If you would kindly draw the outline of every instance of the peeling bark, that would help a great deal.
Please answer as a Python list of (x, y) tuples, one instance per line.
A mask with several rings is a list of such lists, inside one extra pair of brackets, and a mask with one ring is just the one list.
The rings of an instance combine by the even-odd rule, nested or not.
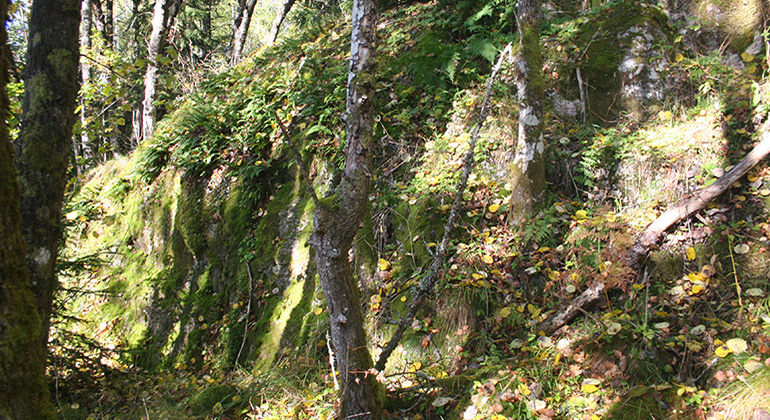
[(519, 104), (519, 120), (517, 146), (511, 164), (511, 177), (512, 193), (510, 203), (513, 223), (521, 223), (536, 212), (542, 204), (545, 188), (545, 169), (543, 127), (544, 86), (542, 72), (542, 57), (539, 42), (539, 34), (541, 17), (539, 0), (520, 0), (518, 4), (519, 44), (514, 54), (513, 69)]
[(375, 50), (376, 4), (375, 0), (355, 0), (352, 9), (352, 29), (351, 52), (348, 83), (346, 122), (347, 144), (345, 151), (346, 161), (341, 180), (333, 196), (320, 200), (314, 212), (314, 231), (310, 241), (316, 253), (317, 268), (329, 311), (331, 327), (331, 336), (341, 380), (341, 418), (382, 419), (382, 402), (379, 396), (380, 385), (377, 381), (363, 325), (363, 317), (357, 285), (349, 258), (352, 243), (365, 214), (371, 182), (372, 155), (375, 144), (373, 139), (374, 95), (373, 55)]

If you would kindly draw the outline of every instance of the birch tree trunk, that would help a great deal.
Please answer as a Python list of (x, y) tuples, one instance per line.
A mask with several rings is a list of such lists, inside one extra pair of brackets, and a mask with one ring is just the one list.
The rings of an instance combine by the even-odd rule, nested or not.
[(542, 57), (539, 42), (539, 36), (541, 16), (540, 11), (540, 0), (518, 0), (519, 45), (514, 53), (513, 66), (519, 106), (518, 140), (511, 167), (511, 176), (512, 194), (510, 202), (513, 223), (518, 224), (534, 214), (542, 204), (544, 198), (545, 182), (545, 169), (543, 127), (543, 115), (544, 89), (542, 71)]
[(273, 45), (276, 40), (281, 26), (286, 17), (293, 6), (296, 0), (285, 0), (282, 8), (280, 9), (272, 23), (271, 29), (267, 41), (267, 45)]
[(151, 36), (148, 45), (148, 55), (147, 68), (144, 80), (144, 93), (142, 105), (142, 140), (147, 139), (152, 136), (155, 126), (155, 105), (158, 74), (159, 69), (158, 62), (159, 55), (163, 49), (164, 43), (170, 27), (178, 11), (181, 4), (181, 0), (156, 0), (153, 13), (152, 30)]
[(349, 253), (353, 240), (365, 214), (370, 187), (373, 150), (375, 146), (373, 138), (374, 91), (373, 56), (375, 50), (376, 0), (355, 0), (352, 9), (352, 31), (351, 54), (348, 79), (346, 123), (347, 143), (345, 151), (346, 161), (341, 180), (333, 196), (320, 200), (314, 213), (314, 232), (310, 240), (316, 254), (317, 268), (329, 311), (332, 342), (340, 375), (341, 389), (341, 409), (340, 418), (380, 419), (382, 415), (382, 402), (379, 397), (379, 387), (368, 347), (368, 341), (363, 326), (363, 317), (357, 284), (349, 258)]
[[(80, 44), (81, 51), (80, 66), (81, 86), (86, 87), (90, 81), (91, 75), (91, 67), (89, 59), (86, 55), (91, 48), (92, 10), (92, 0), (82, 0), (81, 9)], [(81, 162), (77, 162), (79, 156), (83, 161), (94, 157), (91, 149), (91, 144), (88, 132), (88, 114), (86, 98), (81, 94), (80, 99), (80, 118), (81, 126), (80, 143), (73, 142), (75, 160), (76, 158), (75, 166), (78, 174), (81, 174)]]
[[(0, 259), (0, 419), (16, 420), (31, 419), (53, 419), (53, 411), (50, 403), (45, 374), (46, 353), (41, 345), (41, 326), (29, 280), (25, 254), (26, 250), (21, 228), (21, 217), (19, 209), (20, 194), (6, 119), (9, 107), (9, 101), (5, 87), (9, 81), (10, 51), (8, 47), (5, 25), (1, 25), (0, 31), (0, 84), (0, 181)], [(7, 18), (8, 0), (0, 0), (0, 20), (5, 22)]]
[(20, 209), (23, 221), (22, 230), (28, 247), (27, 256), (31, 282), (42, 324), (43, 349), (47, 342), (53, 295), (58, 286), (55, 268), (61, 231), (61, 210), (67, 179), (67, 169), (71, 159), (73, 129), (78, 89), (80, 0), (33, 0), (29, 23), (29, 45), (27, 53), (27, 64), (23, 74), (25, 85), (22, 118), (19, 139), (16, 143), (16, 160), (21, 191)]
[(257, 0), (239, 0), (238, 7), (234, 21), (233, 32), (233, 37), (231, 43), (231, 52), (230, 63), (235, 64), (239, 62), (241, 57), (248, 33), (250, 23)]

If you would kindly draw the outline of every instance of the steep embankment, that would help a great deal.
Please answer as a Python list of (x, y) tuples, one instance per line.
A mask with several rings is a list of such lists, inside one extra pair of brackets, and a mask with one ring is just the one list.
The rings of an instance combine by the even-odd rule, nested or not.
[[(510, 193), (507, 164), (515, 140), (517, 110), (511, 72), (505, 68), (493, 96), (493, 110), (477, 146), (477, 168), (470, 181), (461, 222), (435, 299), (422, 309), (385, 371), (392, 416), (592, 418), (604, 414), (661, 417), (675, 414), (667, 406), (696, 417), (704, 401), (714, 404), (725, 379), (770, 351), (758, 344), (751, 352), (722, 349), (728, 340), (753, 334), (757, 343), (770, 342), (760, 329), (770, 306), (764, 298), (766, 221), (770, 178), (766, 169), (757, 169), (651, 255), (648, 277), (641, 277), (623, 263), (636, 232), (685, 192), (713, 181), (724, 167), (740, 158), (766, 111), (767, 90), (756, 77), (767, 65), (747, 52), (730, 47), (725, 55), (741, 61), (726, 65), (720, 55), (700, 55), (685, 44), (703, 34), (676, 25), (672, 10), (620, 0), (584, 12), (547, 10), (542, 39), (549, 104), (546, 126), (551, 204), (536, 217), (512, 229), (507, 213)], [(314, 209), (290, 149), (279, 133), (276, 117), (288, 125), (319, 195), (335, 183), (344, 136), (343, 118), (348, 36), (345, 24), (329, 24), (254, 55), (245, 63), (214, 78), (159, 125), (157, 135), (130, 156), (114, 160), (90, 172), (74, 192), (66, 210), (69, 238), (65, 256), (90, 268), (64, 277), (67, 289), (99, 292), (68, 295), (67, 310), (86, 322), (63, 321), (61, 331), (77, 332), (119, 352), (109, 363), (118, 368), (176, 368), (153, 385), (126, 379), (139, 397), (147, 387), (157, 392), (146, 397), (153, 418), (190, 409), (193, 415), (326, 417), (333, 409), (333, 379), (329, 373), (325, 305), (316, 283), (311, 249), (307, 244)], [(381, 147), (369, 215), (360, 232), (354, 253), (374, 354), (389, 336), (439, 242), (466, 151), (479, 92), (498, 49), (512, 37), (513, 12), (506, 4), (430, 3), (384, 11), (380, 26), (377, 138)], [(598, 280), (609, 290), (601, 304), (561, 335), (542, 336), (536, 326)], [(138, 411), (137, 398), (111, 396)]]

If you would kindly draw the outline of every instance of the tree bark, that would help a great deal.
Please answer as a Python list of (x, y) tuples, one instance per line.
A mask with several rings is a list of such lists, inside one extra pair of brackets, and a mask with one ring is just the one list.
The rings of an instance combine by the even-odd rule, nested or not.
[(28, 247), (27, 258), (32, 286), (36, 296), (38, 312), (42, 323), (43, 347), (47, 342), (53, 295), (58, 286), (55, 267), (61, 233), (60, 225), (62, 202), (67, 180), (67, 168), (70, 162), (76, 102), (78, 89), (80, 2), (76, 0), (35, 0), (32, 5), (29, 23), (29, 36), (30, 42), (27, 53), (27, 63), (24, 73), (25, 87), (22, 118), (19, 139), (16, 143), (16, 162), (22, 194), (20, 204), (24, 236)]
[(147, 139), (151, 137), (155, 128), (155, 105), (158, 74), (159, 69), (158, 60), (159, 55), (162, 50), (171, 25), (178, 11), (181, 4), (181, 0), (156, 0), (153, 15), (151, 39), (148, 44), (148, 53), (147, 68), (144, 80), (144, 93), (142, 107), (142, 140)]
[(282, 8), (280, 9), (272, 23), (271, 29), (267, 41), (267, 45), (273, 45), (276, 40), (281, 26), (286, 17), (293, 6), (296, 0), (285, 0)]
[(512, 195), (510, 199), (512, 220), (517, 224), (521, 223), (536, 212), (542, 204), (545, 187), (545, 169), (543, 127), (544, 86), (542, 72), (542, 58), (539, 37), (541, 16), (539, 0), (519, 0), (518, 5), (519, 45), (514, 53), (513, 68), (519, 104), (519, 121), (517, 145), (511, 167), (511, 175)]
[(233, 27), (233, 35), (231, 43), (231, 51), (230, 64), (237, 64), (240, 60), (247, 37), (250, 23), (257, 0), (239, 0), (238, 6)]
[(103, 3), (102, 0), (90, 0), (91, 2), (92, 18), (93, 24), (105, 40), (105, 43), (108, 48), (113, 48), (114, 33), (113, 24), (113, 0), (105, 0)]
[(341, 180), (333, 196), (320, 200), (314, 214), (314, 232), (310, 241), (316, 252), (317, 268), (329, 311), (332, 342), (340, 374), (341, 390), (341, 418), (382, 419), (382, 402), (379, 396), (379, 387), (368, 347), (368, 341), (363, 326), (363, 318), (357, 285), (349, 259), (349, 253), (353, 240), (365, 213), (370, 189), (373, 148), (374, 87), (373, 56), (375, 50), (376, 0), (355, 0), (352, 9), (352, 30), (351, 53), (348, 81), (346, 122), (347, 142), (345, 150), (346, 161)]
[[(0, 96), (0, 239), (0, 316), (0, 384), (0, 419), (16, 420), (31, 419), (53, 419), (53, 412), (49, 398), (45, 374), (46, 354), (41, 343), (41, 326), (30, 284), (26, 261), (26, 249), (21, 229), (21, 217), (19, 207), (20, 193), (6, 119), (9, 107), (9, 101), (5, 87), (9, 81), (10, 51), (8, 47), (5, 25), (0, 28)], [(0, 21), (5, 22), (7, 18), (8, 0), (0, 0)]]
[[(90, 51), (91, 47), (92, 13), (92, 0), (82, 0), (81, 9), (80, 44), (82, 52), (80, 60), (80, 66), (81, 86), (86, 87), (90, 81), (91, 75), (91, 67), (90, 58), (86, 56)], [(78, 162), (78, 157), (84, 158), (82, 160), (92, 159), (94, 157), (91, 148), (90, 138), (88, 132), (88, 112), (86, 99), (81, 92), (80, 101), (80, 119), (81, 125), (80, 144), (73, 143), (75, 160), (76, 158), (75, 166), (77, 173), (81, 174), (81, 162)]]

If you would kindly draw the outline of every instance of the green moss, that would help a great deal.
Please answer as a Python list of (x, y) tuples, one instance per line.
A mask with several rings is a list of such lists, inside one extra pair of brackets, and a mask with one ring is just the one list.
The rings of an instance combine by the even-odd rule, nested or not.
[(189, 399), (188, 404), (191, 410), (194, 415), (200, 415), (209, 414), (215, 411), (215, 408), (219, 403), (220, 411), (222, 406), (226, 405), (231, 402), (234, 396), (237, 395), (237, 389), (231, 385), (223, 384), (219, 385), (214, 385), (203, 389)]

